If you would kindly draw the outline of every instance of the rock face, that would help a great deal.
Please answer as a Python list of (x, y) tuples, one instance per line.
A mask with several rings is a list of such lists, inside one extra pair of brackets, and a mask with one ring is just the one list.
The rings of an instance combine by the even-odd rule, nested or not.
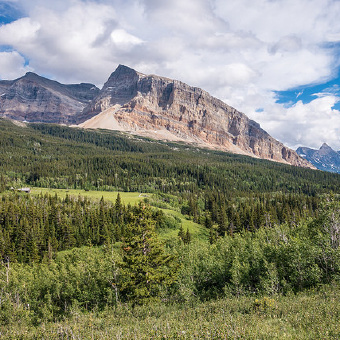
[(288, 148), (273, 138), (255, 122), (251, 120), (245, 115), (210, 95), (201, 89), (190, 86), (179, 81), (153, 75), (145, 75), (125, 66), (120, 65), (111, 75), (101, 90), (91, 84), (83, 84), (65, 85), (39, 76), (33, 73), (29, 73), (18, 79), (11, 81), (0, 81), (0, 116), (22, 121), (66, 124), (73, 125), (78, 124), (85, 128), (101, 128), (126, 131), (156, 139), (162, 139), (192, 143), (204, 147), (213, 148), (294, 165), (314, 168), (309, 162), (298, 156), (296, 152)]
[(30, 122), (63, 123), (67, 124), (75, 122), (75, 116), (80, 113), (99, 92), (99, 89), (92, 84), (84, 84), (64, 85), (54, 81), (41, 77), (36, 74), (30, 72), (18, 79), (11, 81), (0, 81), (0, 116)]
[(296, 152), (288, 148), (273, 138), (261, 128), (259, 124), (251, 120), (247, 116), (208, 94), (201, 89), (189, 86), (179, 81), (153, 75), (145, 75), (125, 66), (120, 65), (111, 75), (98, 95), (84, 110), (77, 118), (81, 122), (80, 126), (87, 128), (101, 128), (128, 131), (158, 139), (176, 140), (193, 143), (206, 147), (213, 148), (294, 165), (313, 168), (311, 164), (304, 159), (298, 156)]
[(337, 152), (335, 151), (325, 143), (317, 150), (306, 147), (299, 147), (296, 152), (302, 157), (309, 161), (311, 163), (318, 169), (325, 171), (340, 173), (340, 151)]

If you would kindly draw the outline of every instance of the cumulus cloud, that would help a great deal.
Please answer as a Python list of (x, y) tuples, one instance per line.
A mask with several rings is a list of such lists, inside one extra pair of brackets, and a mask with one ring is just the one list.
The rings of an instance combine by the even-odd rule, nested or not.
[(125, 50), (130, 50), (136, 45), (140, 45), (143, 41), (137, 37), (130, 34), (125, 31), (126, 30), (121, 29), (117, 29), (112, 32), (111, 35), (112, 42), (119, 48)]
[(18, 78), (27, 72), (31, 70), (31, 68), (27, 66), (25, 66), (25, 60), (18, 52), (14, 51), (10, 52), (0, 52), (0, 78), (3, 79), (10, 80)]
[(289, 108), (276, 102), (275, 91), (281, 91), (300, 86), (324, 82), (336, 76), (339, 65), (336, 45), (340, 42), (340, 2), (336, 0), (242, 0), (235, 1), (215, 0), (176, 0), (170, 1), (148, 0), (30, 0), (16, 0), (25, 16), (11, 23), (0, 26), (0, 44), (9, 45), (16, 51), (18, 73), (25, 72), (27, 67), (22, 55), (29, 59), (29, 67), (39, 73), (64, 82), (92, 82), (100, 86), (119, 63), (126, 64), (142, 72), (157, 74), (181, 80), (195, 86), (201, 87), (256, 120), (274, 137), (291, 146), (297, 145), (316, 146), (325, 141), (340, 151), (339, 112), (331, 108), (338, 100), (339, 92), (324, 93), (308, 104), (299, 102)]
[[(277, 120), (269, 120), (266, 117), (264, 127), (272, 131), (275, 136), (279, 139), (289, 141), (289, 146), (293, 148), (300, 146), (307, 146), (314, 148), (319, 148), (324, 141), (333, 146), (338, 150), (340, 130), (340, 111), (333, 109), (334, 104), (339, 101), (339, 98), (330, 95), (319, 97), (307, 104), (304, 104), (300, 101), (288, 109), (278, 105), (273, 109), (278, 118)], [(261, 113), (260, 114), (266, 115), (269, 113)]]

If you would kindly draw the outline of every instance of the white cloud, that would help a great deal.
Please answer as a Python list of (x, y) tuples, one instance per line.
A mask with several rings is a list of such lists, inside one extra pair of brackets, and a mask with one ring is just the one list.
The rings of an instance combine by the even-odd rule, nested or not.
[[(315, 98), (311, 103), (304, 104), (300, 101), (291, 107), (286, 109), (283, 105), (268, 103), (262, 112), (255, 112), (251, 115), (253, 119), (262, 121), (261, 126), (266, 130), (271, 132), (272, 136), (280, 140), (285, 140), (287, 145), (295, 149), (299, 146), (308, 146), (314, 148), (319, 148), (323, 142), (326, 142), (336, 150), (340, 150), (340, 111), (333, 108), (334, 104), (339, 101), (339, 98), (331, 95)], [(275, 116), (275, 121), (271, 118)]]
[(15, 21), (9, 24), (0, 27), (0, 44), (11, 45), (18, 47), (29, 44), (35, 37), (41, 25), (37, 22), (35, 22), (29, 18), (23, 18)]
[(18, 78), (27, 72), (31, 70), (29, 66), (25, 66), (25, 60), (18, 52), (14, 51), (12, 52), (0, 52), (0, 78), (10, 80)]
[[(276, 102), (273, 92), (307, 84), (322, 82), (335, 76), (338, 65), (337, 50), (325, 47), (325, 43), (340, 43), (340, 0), (247, 0), (230, 1), (220, 0), (176, 0), (170, 1), (148, 0), (30, 0), (17, 0), (26, 11), (27, 17), (0, 27), (0, 44), (10, 45), (22, 55), (29, 58), (29, 64), (37, 73), (53, 77), (62, 82), (93, 82), (100, 86), (119, 63), (126, 64), (142, 72), (157, 74), (181, 80), (195, 86), (201, 87), (259, 122), (270, 134), (293, 147), (300, 140), (314, 146), (323, 142), (324, 127), (329, 130), (326, 142), (340, 150), (338, 111), (331, 109), (339, 94), (326, 94), (308, 104), (299, 103), (288, 110)], [(22, 60), (17, 72), (25, 72)], [(255, 112), (259, 108), (263, 108), (263, 112)]]
[(117, 48), (121, 48), (123, 50), (130, 50), (136, 45), (140, 45), (143, 41), (137, 37), (132, 35), (128, 33), (124, 30), (122, 29), (116, 29), (111, 33), (111, 37), (112, 41), (117, 47)]

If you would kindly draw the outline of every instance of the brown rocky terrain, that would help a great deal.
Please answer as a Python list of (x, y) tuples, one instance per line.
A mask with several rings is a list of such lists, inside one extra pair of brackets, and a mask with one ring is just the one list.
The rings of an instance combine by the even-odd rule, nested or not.
[(259, 124), (251, 120), (244, 114), (213, 97), (203, 90), (183, 83), (179, 81), (153, 75), (145, 75), (125, 66), (120, 65), (111, 75), (98, 95), (77, 117), (81, 127), (88, 128), (102, 128), (126, 131), (159, 139), (184, 141), (206, 147), (224, 150), (303, 167), (314, 168), (309, 162), (302, 158), (295, 152), (273, 138), (261, 128)]
[(34, 122), (57, 123), (63, 123), (67, 124), (75, 122), (75, 115), (80, 113), (98, 93), (99, 89), (94, 84), (78, 84), (64, 85), (30, 72), (18, 79), (11, 81), (0, 81), (0, 116), (23, 121)]

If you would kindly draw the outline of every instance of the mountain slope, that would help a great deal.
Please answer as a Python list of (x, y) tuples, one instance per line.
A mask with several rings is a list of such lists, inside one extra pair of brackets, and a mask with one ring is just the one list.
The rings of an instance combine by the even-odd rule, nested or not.
[(325, 143), (317, 150), (305, 147), (299, 147), (296, 152), (302, 157), (309, 161), (311, 163), (318, 169), (325, 171), (340, 173), (340, 151), (337, 152), (335, 151)]
[(18, 79), (11, 81), (0, 81), (0, 116), (5, 117), (33, 122), (70, 123), (74, 122), (74, 115), (81, 112), (84, 108), (98, 93), (99, 89), (92, 84), (80, 84), (64, 85), (30, 72)]
[(56, 188), (87, 188), (95, 190), (109, 190), (170, 193), (175, 195), (180, 193), (194, 195), (202, 191), (217, 195), (221, 193), (231, 198), (257, 193), (301, 193), (313, 196), (331, 191), (340, 193), (340, 178), (338, 174), (321, 172), (235, 154), (212, 150), (202, 149), (188, 145), (169, 142), (159, 142), (116, 131), (79, 129), (53, 124), (25, 124), (15, 125), (9, 120), (0, 119), (0, 182), (7, 177), (13, 182), (9, 186), (38, 186)]
[(312, 167), (310, 163), (298, 156), (295, 152), (273, 138), (261, 128), (259, 124), (251, 120), (247, 116), (210, 95), (202, 89), (190, 86), (179, 81), (153, 75), (145, 75), (125, 66), (120, 65), (111, 75), (98, 95), (84, 110), (77, 118), (81, 122), (80, 126), (86, 128), (102, 128), (125, 131), (131, 131), (137, 134), (157, 139), (175, 140), (198, 144), (198, 145), (280, 162), (306, 167)]
[(101, 91), (92, 84), (81, 84), (65, 85), (42, 77), (30, 72), (18, 79), (10, 81), (0, 81), (0, 117), (10, 118), (21, 121), (65, 124), (70, 125), (80, 124), (83, 128), (99, 128), (126, 131), (160, 140), (180, 141), (196, 145), (250, 156), (305, 167), (313, 167), (309, 162), (298, 156), (295, 152), (273, 138), (261, 128), (259, 124), (251, 120), (247, 116), (210, 95), (202, 89), (192, 87), (179, 81), (153, 75), (145, 75), (125, 66), (120, 65), (111, 75)]

